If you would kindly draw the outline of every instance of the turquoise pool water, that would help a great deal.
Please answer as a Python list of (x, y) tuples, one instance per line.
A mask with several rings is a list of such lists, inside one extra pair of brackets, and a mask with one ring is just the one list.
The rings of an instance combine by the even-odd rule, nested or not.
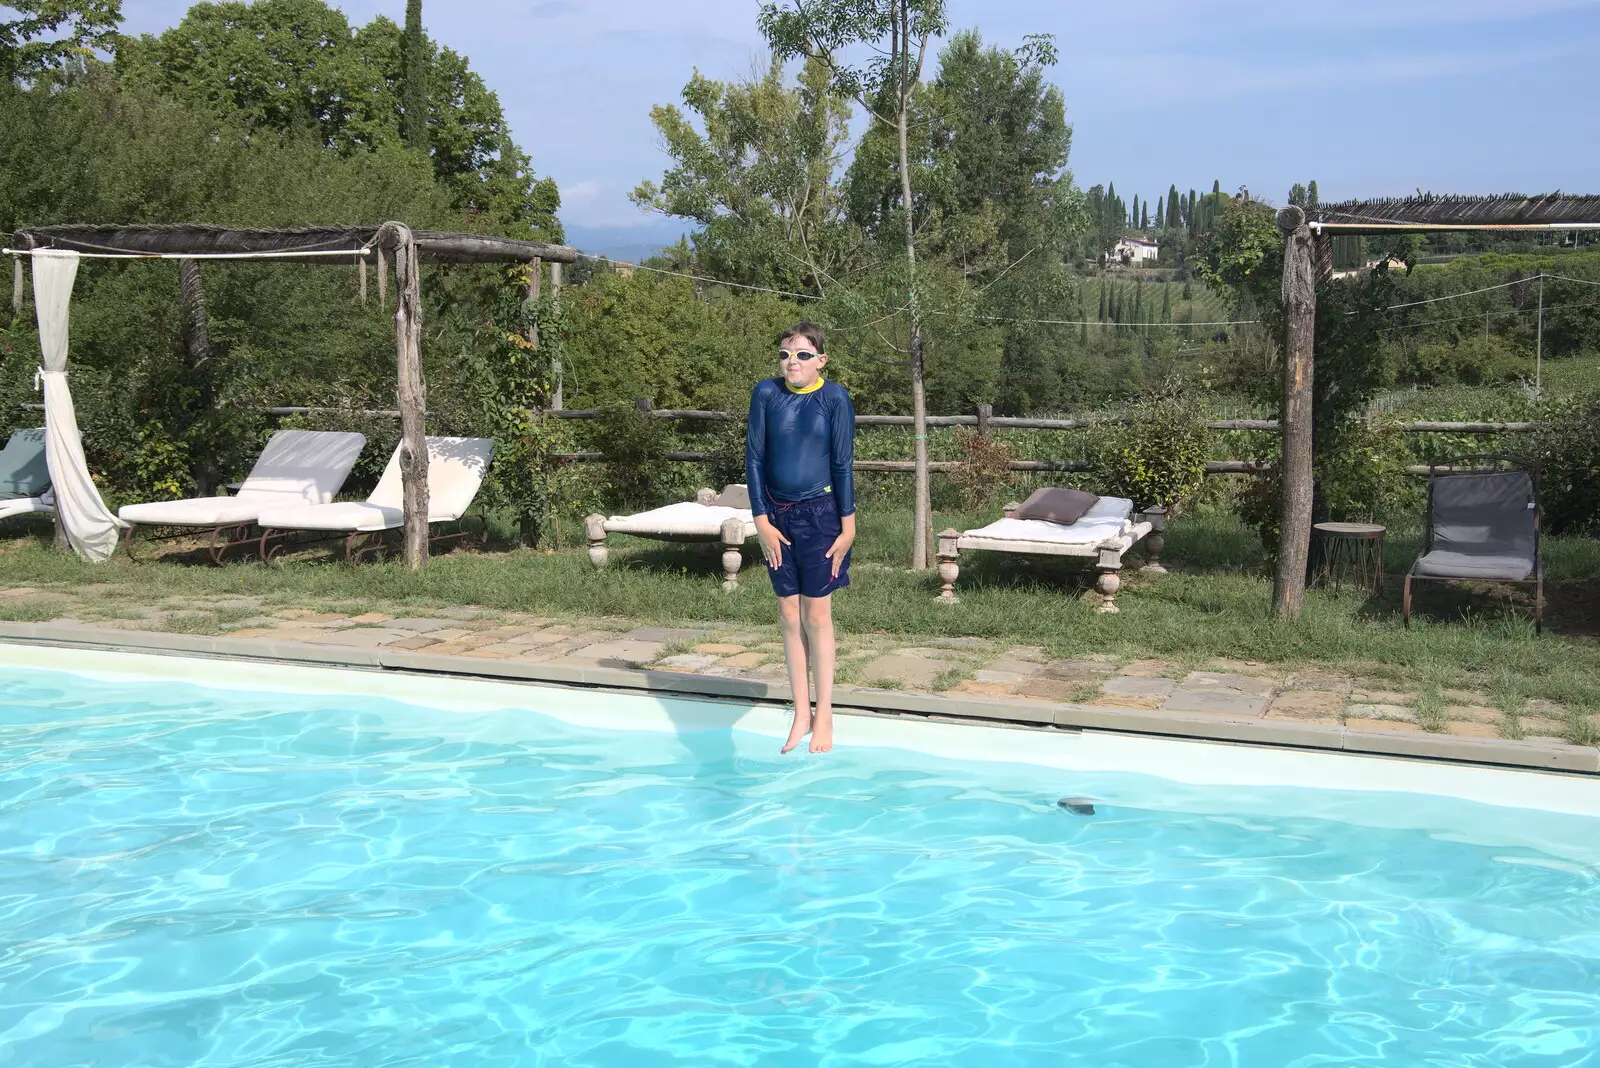
[[(773, 740), (740, 732), (599, 731), (524, 711), (471, 716), (377, 700), (239, 692), (0, 669), (0, 1064), (11, 1066), (430, 1066), (880, 1065), (1021, 1066), (1568, 1066), (1600, 1062), (1600, 877), (1590, 864), (1519, 847), (1473, 845), (1449, 833), (1367, 827), (1326, 816), (1350, 800), (1284, 789), (1274, 817), (1230, 814), (1226, 788), (1181, 788), (1153, 777), (947, 761), (906, 751), (843, 748), (827, 759), (778, 760)], [(1064, 793), (1117, 798), (1087, 819), (1054, 806)], [(1450, 801), (1440, 811), (1469, 828), (1488, 808)], [(1418, 805), (1417, 798), (1370, 794), (1361, 805)]]

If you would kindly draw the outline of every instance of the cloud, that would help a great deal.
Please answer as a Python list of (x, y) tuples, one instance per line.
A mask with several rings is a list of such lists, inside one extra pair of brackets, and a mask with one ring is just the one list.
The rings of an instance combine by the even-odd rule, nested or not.
[(592, 203), (600, 196), (602, 187), (600, 182), (585, 180), (566, 185), (561, 188), (562, 201), (565, 206), (578, 206)]

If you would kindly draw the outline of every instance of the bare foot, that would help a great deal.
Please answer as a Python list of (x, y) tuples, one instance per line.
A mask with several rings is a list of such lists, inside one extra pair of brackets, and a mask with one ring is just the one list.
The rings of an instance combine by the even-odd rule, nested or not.
[(823, 753), (831, 751), (833, 742), (832, 729), (832, 715), (830, 711), (816, 716), (809, 752), (814, 753)]
[(792, 726), (788, 738), (780, 751), (780, 755), (786, 754), (796, 748), (812, 728), (812, 718), (809, 712), (801, 713), (798, 709), (795, 714)]

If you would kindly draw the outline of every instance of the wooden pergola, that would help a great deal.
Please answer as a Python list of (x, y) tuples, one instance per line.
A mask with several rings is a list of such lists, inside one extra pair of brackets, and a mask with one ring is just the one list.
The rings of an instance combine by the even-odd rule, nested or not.
[[(428, 454), (425, 437), (426, 392), (419, 353), (422, 332), (420, 263), (517, 263), (531, 266), (527, 295), (539, 297), (542, 262), (551, 264), (553, 290), (560, 291), (560, 265), (576, 262), (581, 253), (571, 247), (478, 234), (415, 230), (397, 221), (374, 226), (321, 226), (269, 229), (238, 229), (196, 224), (140, 225), (71, 224), (24, 228), (14, 235), (18, 250), (53, 249), (106, 258), (178, 258), (181, 288), (188, 322), (200, 324), (202, 345), (204, 316), (199, 283), (199, 259), (360, 265), (363, 294), (370, 260), (376, 263), (380, 300), (385, 302), (391, 261), (396, 281), (396, 394), (402, 429), (400, 460), (404, 497), (403, 558), (410, 569), (424, 568), (428, 555)], [(21, 305), (23, 275), (19, 258), (14, 267), (14, 308)]]
[(1353, 201), (1305, 209), (1291, 205), (1278, 211), (1276, 221), (1285, 241), (1283, 292), (1285, 319), (1283, 400), (1281, 430), (1283, 437), (1279, 552), (1273, 598), (1274, 613), (1283, 618), (1298, 618), (1302, 607), (1311, 537), (1313, 494), (1313, 451), (1312, 428), (1316, 286), (1332, 278), (1332, 236), (1471, 231), (1557, 231), (1600, 230), (1600, 195), (1571, 195), (1558, 192), (1536, 196), (1513, 194), (1486, 197), (1421, 195), (1408, 198)]

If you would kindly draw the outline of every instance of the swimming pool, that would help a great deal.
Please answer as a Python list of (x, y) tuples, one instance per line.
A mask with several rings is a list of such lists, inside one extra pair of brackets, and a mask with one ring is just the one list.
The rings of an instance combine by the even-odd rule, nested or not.
[[(1169, 741), (849, 718), (830, 757), (777, 758), (781, 714), (717, 704), (367, 673), (3, 647), (0, 662), (0, 1063), (25, 1066), (866, 1065), (1058, 1066), (1585, 1065), (1600, 1037), (1600, 783), (1590, 779)], [(1099, 799), (1091, 818), (1055, 806), (1065, 794)]]

